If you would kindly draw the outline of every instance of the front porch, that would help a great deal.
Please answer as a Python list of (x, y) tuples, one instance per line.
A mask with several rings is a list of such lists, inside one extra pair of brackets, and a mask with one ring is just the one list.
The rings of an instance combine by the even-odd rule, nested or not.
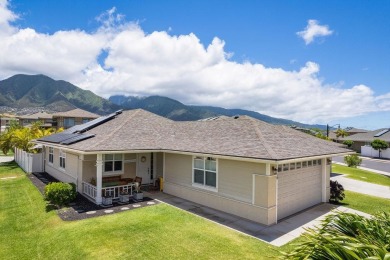
[(91, 201), (98, 205), (110, 205), (114, 202), (126, 202), (133, 198), (137, 194), (136, 189), (136, 185), (142, 186), (144, 190), (147, 187), (158, 185), (160, 176), (162, 177), (163, 153), (114, 153), (112, 154), (83, 155), (81, 159), (81, 177), (78, 182), (79, 187), (78, 189), (80, 193)]

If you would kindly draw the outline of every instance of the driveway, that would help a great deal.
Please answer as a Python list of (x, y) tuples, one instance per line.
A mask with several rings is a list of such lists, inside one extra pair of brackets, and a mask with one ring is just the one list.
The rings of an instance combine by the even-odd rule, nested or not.
[(145, 196), (149, 197), (186, 211), (216, 223), (263, 241), (275, 246), (281, 246), (289, 242), (298, 237), (305, 232), (305, 228), (315, 228), (325, 216), (336, 210), (344, 212), (356, 213), (368, 217), (371, 215), (351, 209), (342, 206), (338, 206), (327, 203), (323, 203), (286, 218), (282, 220), (277, 224), (270, 226), (263, 225), (243, 218), (213, 209), (193, 202), (177, 197), (160, 192), (156, 193), (146, 193)]
[(334, 181), (338, 181), (339, 183), (343, 185), (344, 189), (356, 192), (374, 196), (390, 199), (390, 187), (388, 186), (381, 185), (369, 183), (348, 178), (343, 175), (337, 174), (332, 174), (331, 178), (330, 179)]

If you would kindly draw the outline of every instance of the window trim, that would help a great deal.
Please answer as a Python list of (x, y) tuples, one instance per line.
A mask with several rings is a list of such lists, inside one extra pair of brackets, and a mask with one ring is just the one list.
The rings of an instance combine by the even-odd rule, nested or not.
[(54, 149), (53, 147), (49, 147), (48, 158), (48, 163), (49, 165), (53, 165), (54, 163)]
[[(60, 149), (59, 152), (59, 166), (60, 170), (66, 171), (64, 170), (66, 170), (66, 152), (64, 152), (64, 151)], [(65, 166), (65, 167), (62, 167), (61, 158), (63, 159)]]
[[(193, 156), (192, 159), (192, 186), (198, 188), (210, 191), (217, 192), (218, 192), (218, 158), (213, 157), (209, 156)], [(206, 172), (205, 166), (207, 159), (207, 158), (211, 158), (215, 159), (216, 165), (216, 170), (214, 171), (207, 170), (207, 171), (214, 172), (215, 172), (216, 176), (216, 185), (215, 187), (207, 185), (206, 184), (206, 179), (205, 181), (206, 176)], [(204, 184), (195, 183), (195, 170), (202, 170), (204, 174), (203, 175), (204, 180)], [(195, 158), (202, 158), (203, 160), (203, 164), (204, 168), (203, 169), (195, 168)]]
[[(103, 154), (103, 170), (102, 175), (105, 176), (112, 176), (123, 175), (124, 173), (124, 155), (123, 153), (121, 154)], [(119, 161), (119, 160), (115, 160), (115, 155), (121, 155), (121, 159), (120, 161), (122, 162), (122, 167), (120, 171), (114, 171), (114, 169), (115, 161)], [(113, 170), (111, 171), (105, 171), (105, 165), (106, 161), (109, 162), (113, 162)], [(106, 160), (106, 155), (112, 155), (113, 157), (113, 159), (111, 160)]]

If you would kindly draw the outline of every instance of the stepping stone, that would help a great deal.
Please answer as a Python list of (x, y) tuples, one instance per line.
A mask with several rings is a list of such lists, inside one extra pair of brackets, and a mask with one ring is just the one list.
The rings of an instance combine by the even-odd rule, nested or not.
[(95, 214), (97, 212), (95, 211), (90, 211), (86, 212), (86, 214), (91, 215), (91, 214)]
[(139, 204), (133, 204), (135, 205), (131, 205), (136, 208), (138, 207), (141, 207), (141, 205)]
[(154, 205), (156, 203), (154, 202), (147, 202), (148, 205)]
[(122, 207), (121, 210), (129, 210), (129, 207)]
[(113, 210), (105, 210), (104, 212), (107, 214), (112, 213), (115, 211)]

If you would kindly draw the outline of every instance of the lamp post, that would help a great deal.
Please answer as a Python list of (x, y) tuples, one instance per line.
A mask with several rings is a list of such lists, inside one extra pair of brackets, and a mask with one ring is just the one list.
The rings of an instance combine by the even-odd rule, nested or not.
[(339, 130), (340, 128), (340, 124), (336, 124), (332, 126), (329, 126), (327, 123), (327, 136), (329, 139), (329, 128), (331, 128), (337, 125)]

